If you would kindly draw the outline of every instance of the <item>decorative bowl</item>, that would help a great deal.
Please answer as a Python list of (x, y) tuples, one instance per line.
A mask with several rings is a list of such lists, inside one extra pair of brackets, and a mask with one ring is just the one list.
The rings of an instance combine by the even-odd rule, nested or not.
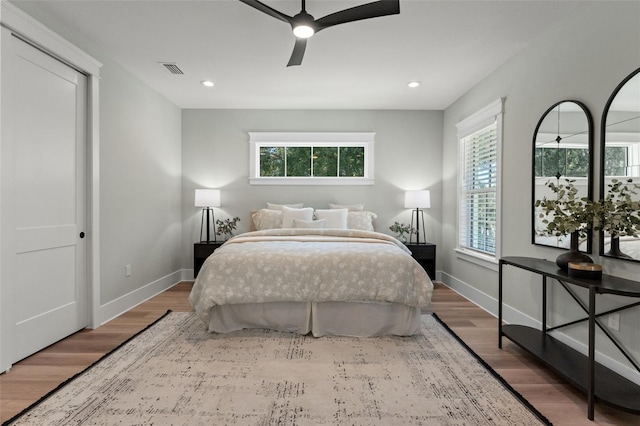
[(574, 277), (578, 278), (597, 279), (601, 279), (602, 275), (602, 265), (592, 263), (584, 262), (568, 262), (568, 275)]

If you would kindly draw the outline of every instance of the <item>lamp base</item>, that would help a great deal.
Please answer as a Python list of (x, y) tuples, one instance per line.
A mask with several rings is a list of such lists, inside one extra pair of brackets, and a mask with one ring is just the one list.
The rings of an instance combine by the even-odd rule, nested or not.
[[(213, 243), (217, 242), (216, 240), (215, 225), (215, 217), (212, 208), (207, 207), (202, 210), (200, 241), (202, 243)], [(203, 239), (203, 233), (205, 226), (205, 220), (206, 222), (206, 239)], [(211, 234), (210, 229), (213, 228), (213, 240), (210, 238)]]
[[(413, 229), (415, 224), (415, 230), (416, 228), (415, 234), (416, 238), (415, 239), (415, 243), (413, 241), (413, 237), (414, 233), (410, 234), (409, 243), (413, 244), (426, 244), (426, 238), (424, 220), (424, 214), (423, 210), (417, 208), (412, 211), (411, 223), (410, 227)], [(420, 218), (422, 223), (422, 242), (420, 238), (420, 231)], [(414, 221), (414, 215), (415, 216), (415, 223)]]

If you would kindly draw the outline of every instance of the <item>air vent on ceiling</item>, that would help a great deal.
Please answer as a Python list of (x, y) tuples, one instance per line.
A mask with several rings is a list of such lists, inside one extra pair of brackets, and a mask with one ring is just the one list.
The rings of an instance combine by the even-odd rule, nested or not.
[(160, 64), (166, 68), (171, 74), (181, 75), (185, 73), (174, 63), (162, 62)]

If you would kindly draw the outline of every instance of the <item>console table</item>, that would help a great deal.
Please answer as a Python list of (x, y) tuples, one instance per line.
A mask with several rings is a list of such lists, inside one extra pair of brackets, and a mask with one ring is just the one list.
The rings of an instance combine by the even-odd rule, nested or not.
[[(640, 299), (640, 282), (625, 279), (603, 274), (601, 279), (589, 279), (572, 277), (565, 271), (559, 269), (554, 262), (541, 259), (522, 257), (505, 257), (499, 260), (499, 316), (498, 320), (499, 334), (498, 346), (502, 349), (502, 336), (506, 337), (553, 369), (579, 389), (587, 394), (588, 411), (587, 415), (590, 420), (594, 420), (594, 402), (598, 401), (632, 413), (640, 414), (640, 385), (633, 382), (603, 366), (595, 361), (595, 331), (596, 325), (609, 338), (636, 370), (640, 372), (640, 367), (638, 363), (601, 322), (602, 317), (640, 305), (638, 301), (613, 309), (598, 313), (596, 309), (596, 294), (610, 294)], [(542, 276), (542, 330), (520, 325), (502, 325), (503, 285), (503, 270), (505, 266), (513, 266)], [(586, 317), (564, 324), (552, 327), (547, 326), (547, 278), (555, 279), (585, 312)], [(549, 335), (548, 332), (579, 323), (584, 321), (588, 322), (588, 356), (584, 355)], [(573, 286), (588, 288), (588, 302), (583, 302), (574, 291)]]

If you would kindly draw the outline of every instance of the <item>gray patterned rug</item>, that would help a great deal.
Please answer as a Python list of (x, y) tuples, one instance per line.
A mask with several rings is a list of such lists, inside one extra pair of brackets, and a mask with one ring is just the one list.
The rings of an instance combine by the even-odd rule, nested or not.
[(430, 315), (423, 315), (422, 334), (410, 337), (349, 338), (345, 337), (313, 337), (262, 330), (247, 330), (221, 335), (207, 333), (203, 324), (191, 313), (171, 313), (6, 424), (27, 425), (217, 425), (230, 424), (263, 425), (533, 425), (548, 424), (546, 419), (517, 395), (461, 344), (446, 326)]

